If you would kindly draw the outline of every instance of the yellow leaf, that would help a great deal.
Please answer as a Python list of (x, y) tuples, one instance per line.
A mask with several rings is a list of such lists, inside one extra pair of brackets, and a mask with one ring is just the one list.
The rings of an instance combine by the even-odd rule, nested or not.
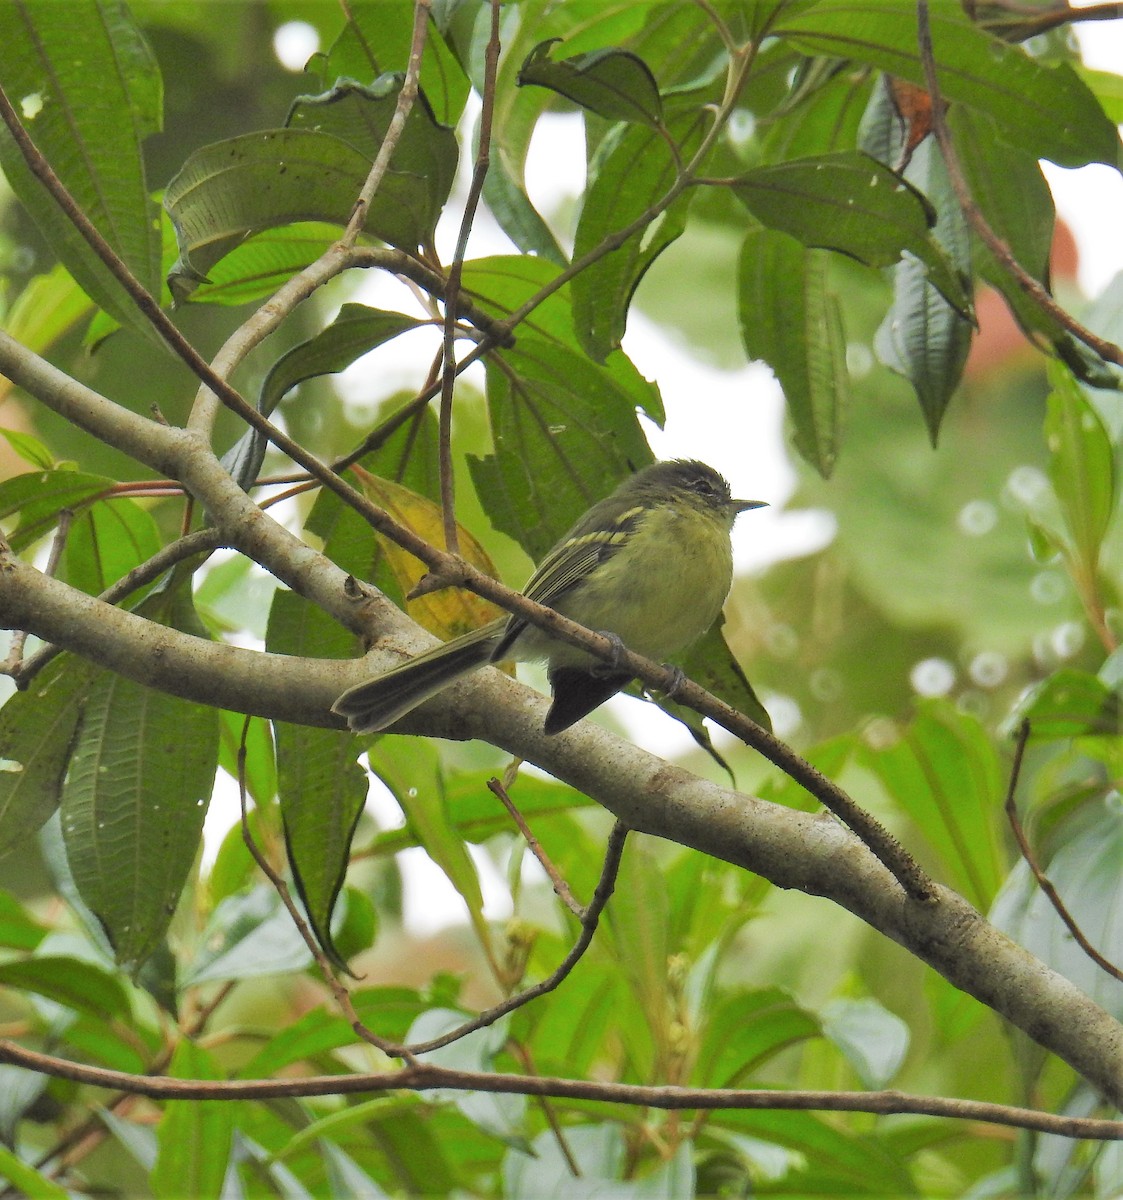
[[(447, 588), (407, 602), (406, 611), (418, 623), (441, 638), (447, 640), (479, 627), (504, 614), (500, 608), (468, 591), (457, 588)], [(366, 496), (388, 512), (393, 518), (435, 546), (444, 545), (441, 508), (428, 499), (397, 483), (375, 476), (355, 464), (351, 468)], [(387, 563), (403, 594), (408, 594), (427, 572), (425, 564), (393, 542), (379, 534), (378, 541)], [(483, 572), (497, 578), (495, 566), (487, 553), (470, 532), (457, 525), (461, 557)]]

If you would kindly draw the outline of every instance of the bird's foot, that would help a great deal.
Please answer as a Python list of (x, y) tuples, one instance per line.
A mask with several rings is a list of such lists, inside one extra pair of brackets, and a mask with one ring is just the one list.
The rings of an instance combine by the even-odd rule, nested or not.
[(599, 662), (591, 669), (594, 676), (602, 677), (614, 674), (619, 672), (620, 659), (626, 648), (621, 638), (611, 631), (601, 630), (600, 634), (611, 642), (611, 658), (606, 662)]
[(686, 676), (682, 668), (674, 664), (663, 663), (664, 669), (671, 673), (671, 679), (669, 685), (663, 689), (665, 697), (674, 700), (686, 681)]

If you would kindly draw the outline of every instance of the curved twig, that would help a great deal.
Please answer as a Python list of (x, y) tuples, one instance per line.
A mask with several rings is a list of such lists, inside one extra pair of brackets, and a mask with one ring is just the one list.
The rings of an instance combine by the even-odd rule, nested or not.
[(1042, 891), (1083, 952), (1100, 968), (1115, 979), (1123, 982), (1123, 971), (1099, 952), (1090, 942), (1068, 910), (1055, 886), (1046, 875), (1037, 862), (1018, 815), (1015, 798), (1025, 751), (1031, 729), (1029, 720), (1023, 720), (1018, 730), (1014, 757), (1004, 807), (1008, 820), (1022, 856)]
[(591, 900), (581, 916), (581, 932), (573, 947), (553, 973), (538, 983), (486, 1010), (448, 1033), (424, 1043), (411, 1044), (408, 1049), (409, 1054), (418, 1055), (438, 1049), (460, 1039), (470, 1033), (490, 1025), (506, 1014), (557, 988), (572, 971), (590, 945), (603, 911), (614, 889), (629, 828), (618, 820), (610, 834), (600, 878)]

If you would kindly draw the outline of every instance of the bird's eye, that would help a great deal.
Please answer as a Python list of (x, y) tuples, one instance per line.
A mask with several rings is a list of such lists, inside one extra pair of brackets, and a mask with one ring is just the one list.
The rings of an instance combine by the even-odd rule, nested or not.
[(708, 497), (718, 497), (723, 491), (716, 481), (706, 476), (696, 476), (689, 482), (689, 487), (700, 495)]

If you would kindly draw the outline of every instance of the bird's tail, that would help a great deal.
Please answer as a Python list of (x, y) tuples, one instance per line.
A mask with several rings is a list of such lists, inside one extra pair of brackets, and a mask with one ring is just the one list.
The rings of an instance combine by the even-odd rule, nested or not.
[(416, 657), (377, 677), (348, 689), (332, 704), (332, 711), (346, 718), (351, 729), (356, 733), (375, 732), (386, 728), (465, 674), (488, 664), (506, 625), (506, 619), (501, 619)]

